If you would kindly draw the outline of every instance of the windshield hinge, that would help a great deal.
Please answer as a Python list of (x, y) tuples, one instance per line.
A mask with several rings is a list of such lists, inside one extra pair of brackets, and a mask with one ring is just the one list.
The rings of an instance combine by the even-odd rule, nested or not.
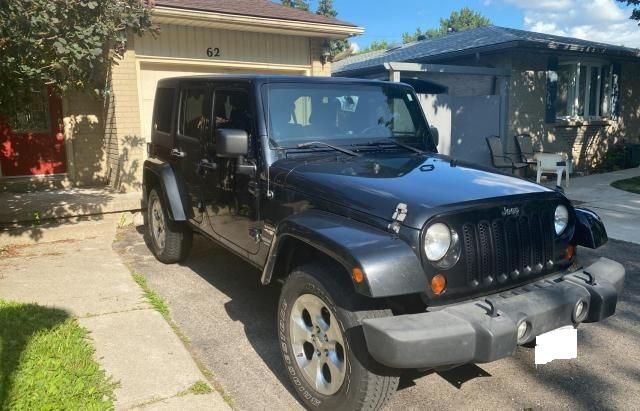
[(403, 203), (398, 203), (392, 217), (393, 222), (388, 225), (388, 228), (397, 234), (400, 230), (400, 227), (407, 215), (408, 211), (407, 205)]

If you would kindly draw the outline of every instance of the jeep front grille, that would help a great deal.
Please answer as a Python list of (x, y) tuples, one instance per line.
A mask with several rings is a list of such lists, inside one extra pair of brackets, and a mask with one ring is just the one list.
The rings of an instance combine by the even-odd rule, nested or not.
[(463, 223), (462, 228), (463, 252), (466, 268), (467, 283), (473, 287), (490, 286), (496, 282), (502, 284), (506, 283), (509, 278), (513, 280), (547, 272), (552, 268), (554, 233), (553, 221), (550, 212), (525, 216), (499, 218), (492, 221), (484, 220), (474, 223)]

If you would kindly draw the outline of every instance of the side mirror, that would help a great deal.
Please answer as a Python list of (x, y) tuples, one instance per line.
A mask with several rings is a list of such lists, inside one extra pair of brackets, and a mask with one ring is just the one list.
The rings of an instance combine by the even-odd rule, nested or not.
[(433, 126), (429, 126), (430, 130), (430, 131), (434, 145), (437, 147), (439, 143), (439, 132), (437, 128)]
[(246, 131), (238, 129), (218, 129), (215, 131), (216, 149), (216, 154), (218, 157), (235, 158), (243, 156), (248, 153), (248, 135)]

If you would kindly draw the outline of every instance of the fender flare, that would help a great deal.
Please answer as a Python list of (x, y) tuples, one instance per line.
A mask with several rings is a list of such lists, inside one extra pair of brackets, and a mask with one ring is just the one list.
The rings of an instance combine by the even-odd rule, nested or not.
[(173, 221), (186, 221), (188, 217), (187, 210), (189, 210), (188, 203), (186, 200), (186, 192), (176, 176), (174, 171), (169, 163), (154, 158), (150, 158), (145, 161), (143, 169), (143, 193), (145, 205), (148, 194), (149, 177), (148, 173), (152, 173), (156, 178), (169, 212), (169, 218)]
[[(281, 247), (285, 238), (293, 237), (317, 249), (340, 263), (345, 269), (357, 293), (372, 297), (385, 297), (423, 292), (427, 284), (427, 279), (419, 259), (409, 245), (396, 235), (338, 215), (316, 210), (308, 210), (288, 217), (278, 225), (269, 252), (261, 280), (263, 284), (268, 284), (271, 280), (278, 257), (282, 252)], [(359, 284), (352, 280), (351, 273), (353, 268), (360, 268), (365, 275), (365, 280)]]
[(578, 245), (593, 249), (598, 248), (603, 245), (608, 241), (608, 236), (604, 224), (598, 215), (590, 209), (577, 207), (575, 208), (576, 216), (576, 226), (573, 241)]

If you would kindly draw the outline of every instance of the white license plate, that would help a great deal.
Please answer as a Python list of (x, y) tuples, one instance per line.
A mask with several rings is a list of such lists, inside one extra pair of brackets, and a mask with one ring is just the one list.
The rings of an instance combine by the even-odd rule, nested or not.
[(553, 360), (560, 359), (572, 359), (577, 358), (577, 329), (572, 326), (565, 326), (537, 336), (536, 338), (535, 357), (535, 364), (545, 364)]

